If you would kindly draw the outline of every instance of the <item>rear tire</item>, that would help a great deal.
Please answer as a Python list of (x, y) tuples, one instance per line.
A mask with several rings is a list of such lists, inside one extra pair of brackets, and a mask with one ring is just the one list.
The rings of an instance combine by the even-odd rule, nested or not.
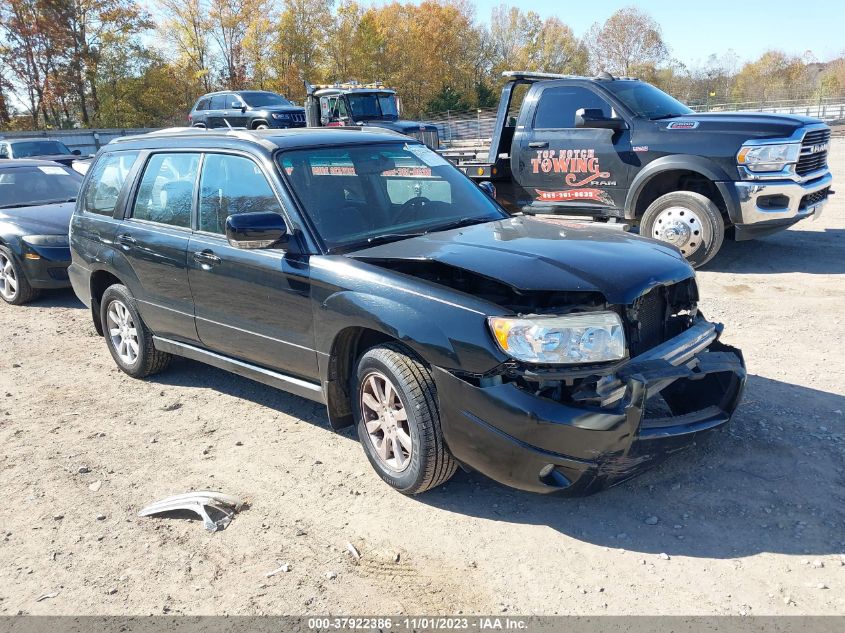
[(0, 246), (0, 298), (12, 305), (23, 305), (37, 299), (41, 294), (40, 290), (31, 287), (22, 268), (13, 253), (6, 246)]
[(647, 208), (640, 222), (640, 235), (669, 243), (678, 247), (693, 267), (697, 268), (709, 262), (717, 253), (722, 246), (725, 235), (725, 227), (721, 212), (714, 202), (702, 194), (684, 191), (680, 191), (666, 194), (658, 198)]
[(457, 464), (445, 445), (441, 429), (436, 388), (428, 368), (406, 347), (391, 343), (369, 349), (359, 360), (352, 390), (355, 400), (353, 406), (360, 442), (372, 466), (384, 481), (403, 494), (412, 495), (422, 493), (446, 482), (456, 472)]
[(154, 347), (152, 334), (143, 321), (136, 307), (134, 298), (128, 288), (122, 285), (113, 285), (106, 290), (101, 300), (100, 314), (102, 327), (107, 346), (118, 367), (132, 377), (143, 378), (160, 372), (168, 366), (172, 358), (170, 354), (158, 351)]

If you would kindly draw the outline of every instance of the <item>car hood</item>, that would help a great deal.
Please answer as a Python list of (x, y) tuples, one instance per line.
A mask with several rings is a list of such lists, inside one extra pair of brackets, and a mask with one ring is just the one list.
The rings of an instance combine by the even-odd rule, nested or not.
[(74, 202), (0, 209), (0, 223), (14, 226), (18, 231), (20, 235), (67, 235), (69, 231), (70, 220), (75, 206)]
[(496, 280), (522, 291), (588, 291), (601, 293), (609, 303), (621, 305), (629, 304), (652, 287), (672, 284), (694, 276), (692, 268), (675, 248), (663, 243), (599, 225), (574, 226), (558, 220), (516, 217), (510, 219), (430, 234), (355, 251), (348, 256), (375, 264), (387, 260), (431, 260)]
[(264, 111), (269, 113), (273, 113), (304, 114), (305, 111), (303, 107), (293, 106), (277, 106), (275, 107), (263, 107), (255, 108), (255, 110)]
[(392, 121), (382, 120), (364, 120), (363, 125), (383, 128), (409, 135), (424, 130), (430, 131), (437, 129), (436, 126), (430, 125), (420, 122), (405, 120)]
[(803, 126), (822, 123), (820, 120), (797, 115), (788, 115), (760, 113), (732, 112), (722, 113), (696, 113), (658, 121), (662, 128), (675, 133), (734, 133), (745, 138), (788, 138), (797, 130)]

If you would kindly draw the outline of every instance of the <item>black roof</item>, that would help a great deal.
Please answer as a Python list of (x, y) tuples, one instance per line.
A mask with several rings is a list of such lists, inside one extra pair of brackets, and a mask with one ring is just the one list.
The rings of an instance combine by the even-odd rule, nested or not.
[(23, 158), (18, 159), (8, 159), (0, 160), (0, 169), (7, 168), (32, 167), (38, 166), (67, 167), (51, 160), (46, 160)]
[(261, 148), (267, 152), (272, 152), (276, 150), (303, 147), (345, 145), (359, 145), (388, 142), (419, 142), (392, 131), (382, 128), (350, 126), (346, 127), (249, 130), (237, 129), (171, 128), (145, 134), (122, 137), (111, 141), (107, 147), (111, 149), (153, 149), (186, 147), (215, 148), (246, 146)]

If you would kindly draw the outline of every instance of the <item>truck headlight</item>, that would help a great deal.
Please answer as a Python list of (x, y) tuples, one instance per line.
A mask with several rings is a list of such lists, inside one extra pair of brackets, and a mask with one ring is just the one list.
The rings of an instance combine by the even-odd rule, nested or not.
[(619, 316), (613, 312), (591, 312), (549, 317), (541, 316), (520, 318), (516, 317), (489, 317), (488, 322), (495, 339), (502, 350), (514, 359), (530, 363), (547, 364), (579, 364), (621, 360), (626, 356), (624, 330)]
[(801, 147), (800, 143), (789, 143), (787, 144), (757, 145), (746, 145), (742, 147), (737, 155), (737, 162), (751, 171), (756, 172), (770, 172), (781, 171), (786, 165), (796, 163), (800, 157)]
[(272, 118), (278, 120), (288, 120), (290, 119), (290, 115), (286, 113), (271, 113)]
[(69, 246), (69, 240), (67, 235), (31, 235), (27, 236), (23, 236), (21, 239), (26, 243), (33, 246), (48, 247), (65, 247)]

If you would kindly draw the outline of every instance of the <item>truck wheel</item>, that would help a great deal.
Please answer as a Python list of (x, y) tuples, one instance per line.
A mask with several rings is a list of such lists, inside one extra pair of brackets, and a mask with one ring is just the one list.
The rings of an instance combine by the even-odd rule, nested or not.
[(22, 305), (33, 301), (40, 295), (40, 291), (31, 287), (22, 268), (11, 251), (5, 247), (0, 247), (0, 298), (12, 305)]
[(155, 349), (152, 338), (152, 334), (143, 322), (135, 306), (134, 297), (124, 285), (113, 285), (106, 290), (101, 300), (100, 316), (105, 339), (110, 353), (121, 370), (134, 378), (143, 378), (157, 373), (166, 368), (171, 359), (171, 355)]
[(707, 197), (699, 193), (680, 191), (666, 194), (658, 198), (647, 208), (640, 222), (640, 235), (657, 239), (672, 244), (677, 247), (694, 268), (702, 266), (713, 258), (722, 246), (725, 230), (723, 218), (717, 206)]
[(435, 384), (428, 369), (404, 345), (386, 344), (371, 349), (362, 356), (358, 363), (354, 384), (355, 403), (353, 407), (360, 441), (372, 466), (383, 480), (398, 491), (410, 495), (421, 493), (446, 482), (456, 471), (457, 465), (445, 445), (441, 430)]

